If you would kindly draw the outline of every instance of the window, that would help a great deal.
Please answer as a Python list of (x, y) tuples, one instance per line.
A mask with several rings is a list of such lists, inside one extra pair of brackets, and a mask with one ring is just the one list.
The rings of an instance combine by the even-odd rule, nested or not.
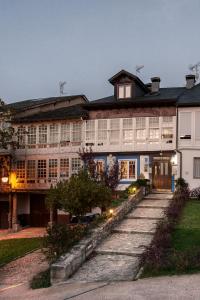
[(81, 162), (80, 158), (72, 158), (72, 174), (77, 174), (81, 167)]
[(173, 117), (171, 116), (163, 116), (163, 123), (172, 123), (173, 121)]
[(110, 122), (110, 143), (111, 145), (115, 145), (119, 143), (120, 135), (120, 119), (111, 119)]
[(136, 139), (139, 140), (145, 140), (146, 138), (146, 118), (144, 117), (137, 117), (136, 120)]
[(57, 177), (57, 159), (49, 159), (49, 179), (53, 179), (51, 178), (56, 179)]
[(47, 173), (46, 166), (46, 160), (38, 160), (38, 179), (46, 179), (46, 171)]
[(193, 165), (193, 177), (196, 178), (200, 178), (200, 158), (194, 158)]
[(149, 120), (149, 139), (156, 140), (154, 139), (159, 139), (159, 117), (150, 117)]
[(103, 141), (107, 140), (107, 120), (103, 119), (102, 120), (98, 120), (98, 139), (99, 141)]
[(173, 138), (173, 128), (169, 128), (171, 127), (167, 128), (162, 128), (162, 138), (165, 139), (169, 139)]
[(72, 126), (72, 142), (79, 143), (80, 145), (81, 139), (81, 135), (82, 137), (81, 132), (81, 123), (75, 122), (77, 123), (73, 123)]
[(62, 123), (61, 126), (61, 143), (66, 142), (70, 142), (70, 123)]
[(47, 146), (45, 145), (47, 142), (47, 125), (43, 125), (45, 124), (39, 126), (39, 144), (42, 145)]
[(128, 119), (123, 119), (123, 139), (125, 144), (131, 143), (133, 140), (133, 119), (131, 118), (126, 118)]
[(21, 160), (17, 161), (17, 169), (16, 173), (17, 181), (20, 182), (24, 182), (25, 178), (25, 162), (24, 160)]
[(191, 139), (191, 112), (181, 112), (179, 116), (180, 116), (179, 129), (180, 139)]
[(27, 182), (30, 183), (34, 183), (35, 181), (36, 173), (35, 175), (36, 169), (36, 161), (34, 160), (28, 160), (27, 163)]
[(69, 159), (67, 158), (63, 158), (65, 159), (60, 159), (60, 178), (68, 178), (69, 176)]
[(105, 164), (104, 160), (96, 160), (96, 169), (97, 175), (99, 175), (103, 174), (104, 170), (104, 164)]
[(34, 126), (28, 126), (28, 147), (31, 148), (35, 148), (36, 142), (36, 127)]
[(136, 172), (136, 160), (120, 160), (119, 163), (120, 166), (121, 180), (133, 180), (137, 179)]
[(86, 121), (86, 142), (89, 141), (90, 141), (94, 142), (95, 136), (95, 120), (90, 120)]
[(51, 146), (55, 146), (58, 142), (58, 133), (59, 135), (58, 128), (58, 124), (50, 124), (50, 130), (49, 143), (53, 145)]
[(118, 85), (118, 98), (121, 99), (126, 98), (130, 98), (131, 96), (131, 84), (127, 84), (123, 85)]
[(24, 149), (25, 147), (26, 134), (26, 130), (25, 126), (20, 126), (19, 128), (18, 126), (17, 134), (18, 148), (20, 149)]

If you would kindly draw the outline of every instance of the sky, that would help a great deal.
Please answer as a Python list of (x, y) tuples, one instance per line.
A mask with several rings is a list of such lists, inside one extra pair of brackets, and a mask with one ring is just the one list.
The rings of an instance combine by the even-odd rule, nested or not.
[(185, 85), (185, 75), (190, 73), (187, 67), (200, 61), (200, 40), (199, 36), (200, 20), (200, 0), (52, 0), (0, 0), (0, 97), (8, 103), (23, 100), (59, 96), (59, 81), (66, 81), (65, 90), (66, 95), (84, 94), (91, 100), (113, 95), (113, 88), (107, 80), (122, 69), (135, 73), (136, 65), (144, 65), (139, 77), (146, 83), (150, 82), (150, 78), (154, 76), (161, 76), (161, 87), (180, 86)]

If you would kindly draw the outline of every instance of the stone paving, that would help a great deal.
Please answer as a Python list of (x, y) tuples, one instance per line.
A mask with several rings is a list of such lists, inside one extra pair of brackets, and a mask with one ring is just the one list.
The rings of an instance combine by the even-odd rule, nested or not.
[(152, 193), (144, 198), (126, 217), (122, 222), (115, 227), (112, 234), (98, 246), (93, 256), (87, 261), (81, 267), (67, 282), (80, 282), (109, 281), (132, 280), (135, 278), (139, 270), (139, 257), (143, 252), (146, 246), (150, 244), (156, 229), (156, 226), (159, 221), (164, 215), (164, 211), (168, 206), (172, 197), (172, 193)]

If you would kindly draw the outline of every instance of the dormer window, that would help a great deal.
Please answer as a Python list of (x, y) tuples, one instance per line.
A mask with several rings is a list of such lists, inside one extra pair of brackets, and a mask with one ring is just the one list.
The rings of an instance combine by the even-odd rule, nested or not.
[(131, 84), (119, 84), (118, 87), (118, 99), (130, 98), (131, 96)]

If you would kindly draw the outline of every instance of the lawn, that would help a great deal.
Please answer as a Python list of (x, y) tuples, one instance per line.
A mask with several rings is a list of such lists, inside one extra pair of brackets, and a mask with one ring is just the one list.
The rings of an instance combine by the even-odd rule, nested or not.
[(14, 239), (4, 240), (0, 241), (0, 266), (4, 265), (4, 264), (9, 262), (18, 257), (24, 256), (27, 253), (35, 249), (40, 248), (41, 248), (42, 242), (42, 238), (24, 238), (20, 239)]
[(185, 207), (183, 211), (179, 222), (176, 226), (172, 234), (172, 239), (170, 252), (169, 252), (167, 257), (167, 261), (171, 261), (171, 265), (167, 267), (160, 266), (159, 269), (152, 269), (146, 268), (143, 273), (141, 277), (148, 277), (165, 275), (186, 274), (200, 272), (200, 201), (195, 200), (191, 200), (187, 202)]

